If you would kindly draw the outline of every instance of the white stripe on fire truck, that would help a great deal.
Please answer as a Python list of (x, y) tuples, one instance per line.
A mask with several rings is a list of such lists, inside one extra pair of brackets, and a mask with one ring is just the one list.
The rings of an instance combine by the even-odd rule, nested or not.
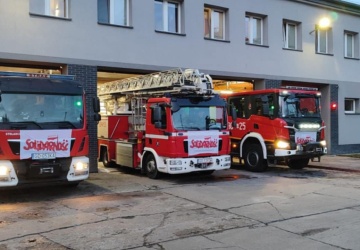
[(145, 136), (146, 138), (161, 139), (166, 139), (166, 140), (170, 137), (168, 136), (160, 135), (150, 134), (146, 134)]

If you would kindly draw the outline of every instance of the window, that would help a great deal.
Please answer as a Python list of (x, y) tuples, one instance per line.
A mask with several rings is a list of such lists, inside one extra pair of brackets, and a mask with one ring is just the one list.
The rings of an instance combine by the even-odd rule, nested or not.
[(344, 54), (345, 58), (359, 58), (359, 38), (358, 33), (349, 31), (345, 31), (344, 34)]
[(326, 29), (320, 29), (316, 30), (316, 49), (317, 53), (326, 54), (331, 54), (332, 52), (332, 29), (330, 28)]
[(176, 33), (180, 33), (181, 31), (181, 10), (180, 6), (181, 7), (179, 2), (173, 2), (164, 0), (164, 1), (159, 0), (155, 0), (155, 29), (159, 31), (162, 31)]
[(349, 33), (345, 33), (345, 57), (354, 58), (354, 35)]
[(30, 12), (34, 14), (35, 14), (58, 17), (64, 18), (68, 18), (68, 0), (30, 0)]
[(287, 49), (297, 50), (301, 50), (301, 23), (300, 23), (293, 21), (284, 20), (283, 23), (283, 39), (284, 43), (283, 47)]
[(245, 19), (245, 24), (246, 22), (245, 29), (246, 34), (245, 41), (246, 43), (250, 44), (263, 45), (264, 45), (268, 42), (265, 40), (266, 28), (266, 16), (248, 14), (247, 12)]
[(204, 7), (204, 37), (207, 38), (221, 40), (225, 40), (225, 12), (224, 10), (216, 9), (208, 7)]
[(237, 116), (237, 118), (245, 118), (245, 97), (230, 97), (229, 100), (230, 105), (228, 105), (228, 114), (230, 114), (232, 113), (231, 109), (234, 107), (235, 107)]
[(129, 26), (129, 0), (98, 0), (98, 22), (101, 23), (117, 25), (124, 26)]
[(356, 104), (358, 100), (356, 99), (352, 99), (348, 98), (350, 99), (345, 99), (344, 107), (345, 113), (350, 113), (354, 114), (356, 110)]

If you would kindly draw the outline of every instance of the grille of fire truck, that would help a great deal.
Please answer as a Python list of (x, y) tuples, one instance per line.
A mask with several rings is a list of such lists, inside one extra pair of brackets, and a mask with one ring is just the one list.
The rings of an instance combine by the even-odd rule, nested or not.
[(108, 82), (99, 87), (98, 91), (98, 95), (122, 94), (131, 93), (141, 95), (171, 92), (182, 92), (209, 95), (213, 94), (213, 84), (210, 76), (199, 72), (197, 69), (187, 69), (183, 70), (179, 68), (170, 70), (159, 72), (141, 76)]

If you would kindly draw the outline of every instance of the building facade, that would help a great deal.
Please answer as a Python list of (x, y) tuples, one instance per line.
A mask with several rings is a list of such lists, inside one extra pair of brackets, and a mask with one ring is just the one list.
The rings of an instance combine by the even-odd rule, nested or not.
[[(196, 68), (211, 75), (215, 79), (252, 82), (254, 89), (270, 88), (291, 85), (318, 88), (322, 93), (322, 114), (326, 124), (327, 142), (330, 154), (338, 154), (360, 152), (360, 136), (358, 130), (360, 122), (360, 79), (358, 75), (360, 68), (359, 51), (360, 13), (360, 5), (352, 4), (337, 0), (230, 0), (224, 1), (214, 0), (68, 0), (0, 0), (0, 69), (56, 70), (63, 73), (76, 75), (77, 79), (84, 83), (89, 98), (88, 105), (96, 94), (99, 72), (136, 73), (144, 73), (164, 70), (172, 68)], [(91, 170), (97, 171), (97, 131), (95, 122), (89, 126), (90, 134)], [(94, 115), (89, 109), (88, 116)], [(324, 19), (329, 22), (323, 26)]]

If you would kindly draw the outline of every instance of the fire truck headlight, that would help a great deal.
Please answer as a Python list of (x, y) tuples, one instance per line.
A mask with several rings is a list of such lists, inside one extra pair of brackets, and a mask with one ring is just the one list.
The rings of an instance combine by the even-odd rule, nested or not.
[(0, 166), (0, 177), (8, 176), (9, 170), (6, 166)]
[(290, 144), (288, 142), (284, 141), (277, 141), (276, 144), (276, 148), (283, 149), (288, 149), (290, 148)]
[(77, 171), (81, 171), (87, 169), (88, 167), (87, 163), (81, 162), (77, 162), (75, 165), (75, 170)]
[(326, 146), (326, 142), (327, 141), (323, 140), (321, 142), (320, 140), (320, 145), (324, 147)]
[(88, 163), (80, 161), (79, 160), (76, 164), (75, 162), (74, 168), (75, 172), (75, 176), (82, 175), (87, 175), (88, 173)]
[(6, 182), (10, 180), (9, 172), (10, 173), (8, 166), (7, 168), (7, 166), (0, 166), (0, 181), (6, 181)]

